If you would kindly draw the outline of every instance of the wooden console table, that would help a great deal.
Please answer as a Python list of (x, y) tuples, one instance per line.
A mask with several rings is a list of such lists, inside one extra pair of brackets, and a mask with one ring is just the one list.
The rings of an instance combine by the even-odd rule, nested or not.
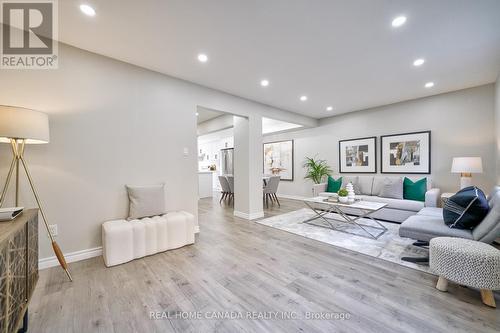
[(28, 304), (32, 295), (38, 279), (38, 209), (31, 209), (25, 211), (13, 221), (4, 222), (0, 222), (0, 333), (16, 333), (20, 327), (24, 326), (23, 319), (27, 313)]

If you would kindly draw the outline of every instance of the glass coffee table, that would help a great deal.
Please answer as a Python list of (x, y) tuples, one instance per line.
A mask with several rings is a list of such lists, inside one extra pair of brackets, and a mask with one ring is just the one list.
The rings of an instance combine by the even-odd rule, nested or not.
[[(326, 197), (314, 197), (314, 198), (303, 199), (304, 204), (310, 208), (316, 215), (313, 217), (301, 222), (342, 232), (368, 238), (377, 239), (387, 231), (387, 228), (370, 215), (387, 206), (387, 203), (381, 203), (365, 201), (356, 201), (351, 204), (345, 204), (338, 202), (329, 202)], [(358, 234), (336, 228), (332, 222), (338, 222), (347, 223), (358, 227), (362, 230), (364, 234)], [(358, 216), (351, 216), (346, 213), (347, 209), (351, 210), (355, 210), (359, 213)], [(342, 219), (333, 218), (326, 215), (330, 214), (334, 214), (333, 213), (338, 214)], [(367, 219), (375, 223), (371, 225), (361, 223), (367, 221)], [(378, 230), (380, 232), (374, 233), (371, 232), (366, 228)], [(317, 220), (323, 222), (318, 224)]]

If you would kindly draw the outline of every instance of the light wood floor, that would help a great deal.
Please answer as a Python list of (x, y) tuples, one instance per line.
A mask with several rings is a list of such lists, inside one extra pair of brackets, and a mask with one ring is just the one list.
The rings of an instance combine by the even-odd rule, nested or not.
[[(500, 327), (500, 311), (482, 305), (478, 291), (450, 284), (447, 294), (434, 289), (437, 277), (392, 263), (352, 252), (234, 217), (231, 210), (209, 199), (202, 199), (199, 206), (201, 231), (195, 245), (145, 258), (111, 268), (105, 268), (101, 257), (70, 264), (75, 281), (70, 283), (58, 267), (42, 271), (30, 309), (30, 332), (39, 333), (78, 332), (351, 332), (497, 332)], [(190, 316), (212, 316), (224, 311), (240, 311), (245, 317), (247, 312), (281, 311), (301, 317), (308, 313), (349, 313), (349, 320), (205, 319), (174, 319), (177, 311), (191, 311)], [(282, 200), (282, 208), (273, 207), (266, 211), (267, 216), (274, 215), (301, 208), (302, 203), (291, 200)], [(150, 311), (168, 313), (173, 318), (150, 320)]]

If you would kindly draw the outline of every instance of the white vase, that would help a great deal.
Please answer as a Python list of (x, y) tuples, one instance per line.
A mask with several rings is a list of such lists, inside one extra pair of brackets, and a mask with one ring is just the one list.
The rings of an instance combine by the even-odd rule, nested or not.
[(347, 189), (348, 193), (349, 202), (354, 202), (355, 198), (355, 196), (354, 187), (352, 183), (348, 183), (346, 186), (346, 191)]
[(342, 203), (347, 203), (348, 201), (348, 197), (344, 196), (339, 196), (339, 202)]

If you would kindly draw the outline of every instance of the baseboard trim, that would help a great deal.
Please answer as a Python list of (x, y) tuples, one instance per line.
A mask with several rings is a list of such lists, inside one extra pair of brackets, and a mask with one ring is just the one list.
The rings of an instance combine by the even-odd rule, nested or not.
[(307, 198), (308, 197), (303, 196), (293, 195), (279, 194), (278, 192), (277, 196), (280, 198), (290, 199), (295, 200), (303, 200)]
[[(95, 248), (87, 249), (64, 254), (67, 263), (75, 262), (95, 257), (102, 256), (102, 247), (97, 247)], [(46, 269), (52, 267), (58, 266), (59, 262), (55, 256), (50, 257), (39, 259), (38, 265), (40, 270)]]
[[(94, 248), (88, 249), (67, 253), (64, 254), (67, 263), (70, 263), (92, 258), (97, 257), (102, 255), (102, 247), (98, 247)], [(57, 266), (59, 265), (59, 263), (56, 256), (39, 259), (38, 265), (40, 270), (41, 270)], [(201, 232), (199, 226), (195, 226), (195, 233)]]
[(252, 220), (264, 217), (264, 213), (263, 211), (255, 213), (252, 213), (250, 214), (238, 211), (235, 210), (233, 214), (234, 216), (249, 220)]

